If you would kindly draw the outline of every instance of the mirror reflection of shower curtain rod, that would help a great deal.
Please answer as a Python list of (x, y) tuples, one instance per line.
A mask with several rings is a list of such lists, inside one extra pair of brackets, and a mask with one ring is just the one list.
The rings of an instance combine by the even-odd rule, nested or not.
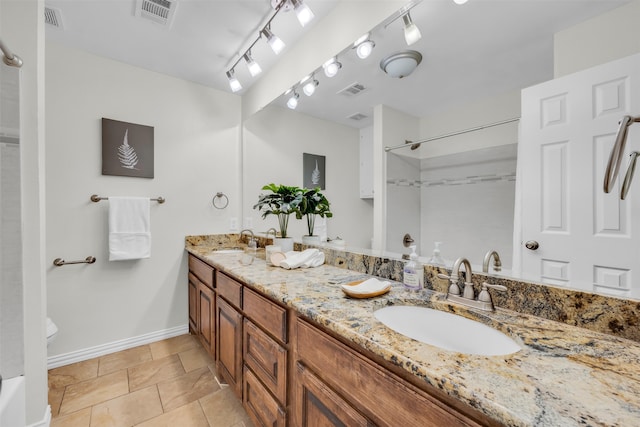
[(11, 51), (0, 39), (0, 50), (3, 54), (3, 61), (6, 65), (13, 66), (19, 68), (22, 66), (23, 62), (21, 58), (13, 53)]
[(459, 135), (476, 131), (513, 122), (520, 120), (520, 117), (513, 118), (504, 120), (497, 122), (479, 126), (438, 136), (429, 138), (423, 140), (417, 141), (406, 140), (404, 144), (399, 145), (391, 147), (385, 147), (385, 152), (407, 147), (411, 147), (412, 150), (419, 148), (420, 144), (437, 140)]

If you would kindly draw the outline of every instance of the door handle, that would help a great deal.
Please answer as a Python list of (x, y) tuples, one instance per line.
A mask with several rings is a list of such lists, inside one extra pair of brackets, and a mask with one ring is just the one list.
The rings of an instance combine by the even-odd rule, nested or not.
[(530, 250), (534, 251), (538, 249), (539, 248), (539, 244), (538, 242), (534, 240), (530, 240), (525, 243), (525, 247)]

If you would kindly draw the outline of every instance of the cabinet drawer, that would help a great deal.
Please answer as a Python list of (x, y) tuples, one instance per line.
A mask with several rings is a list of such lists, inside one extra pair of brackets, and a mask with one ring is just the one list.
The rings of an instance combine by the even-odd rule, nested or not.
[(296, 353), (305, 365), (321, 376), (322, 380), (349, 400), (352, 405), (359, 408), (378, 426), (419, 426), (423, 427), (458, 426), (479, 426), (474, 421), (459, 413), (455, 412), (440, 401), (395, 376), (310, 324), (298, 319), (296, 331)]
[(204, 284), (211, 288), (215, 287), (214, 286), (214, 269), (203, 261), (199, 259), (192, 255), (189, 255), (189, 271), (196, 275)]
[(243, 331), (244, 339), (244, 362), (273, 394), (283, 406), (286, 404), (287, 355), (286, 350), (249, 320), (245, 318)]
[(343, 426), (365, 427), (374, 426), (367, 419), (352, 407), (323, 382), (302, 365), (298, 363), (295, 368), (296, 372), (295, 397), (295, 425), (301, 427), (338, 425)]
[(284, 427), (286, 424), (286, 416), (284, 411), (277, 402), (249, 369), (245, 368), (244, 377), (244, 382), (243, 405), (249, 416), (252, 420), (255, 426), (261, 426)]
[(226, 300), (237, 308), (241, 309), (242, 295), (242, 284), (219, 272), (216, 272), (216, 282), (218, 294), (226, 299)]
[(287, 310), (249, 289), (245, 289), (243, 297), (243, 306), (246, 317), (247, 316), (283, 343), (287, 343), (287, 324), (286, 320), (287, 314)]

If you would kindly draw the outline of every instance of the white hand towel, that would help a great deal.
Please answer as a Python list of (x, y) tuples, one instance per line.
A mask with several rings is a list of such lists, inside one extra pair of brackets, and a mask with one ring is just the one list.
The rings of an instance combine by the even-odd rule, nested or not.
[(287, 269), (303, 268), (316, 267), (324, 263), (324, 254), (317, 249), (313, 248), (300, 252), (290, 251), (285, 254), (286, 258), (279, 263), (280, 267)]
[(151, 245), (150, 220), (150, 198), (126, 197), (113, 197), (109, 196), (109, 261), (149, 258)]

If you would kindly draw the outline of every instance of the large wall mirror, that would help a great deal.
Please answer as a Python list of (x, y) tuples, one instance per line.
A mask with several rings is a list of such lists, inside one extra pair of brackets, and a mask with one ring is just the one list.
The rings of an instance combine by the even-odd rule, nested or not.
[[(519, 213), (517, 207), (517, 164), (527, 160), (518, 158), (518, 144), (520, 136), (521, 90), (585, 68), (636, 53), (637, 48), (621, 49), (612, 54), (606, 42), (587, 50), (580, 43), (591, 22), (614, 26), (617, 17), (640, 13), (638, 1), (521, 1), (515, 2), (472, 0), (462, 5), (444, 1), (414, 1), (370, 31), (368, 38), (376, 44), (370, 56), (360, 59), (352, 45), (335, 55), (342, 66), (335, 77), (327, 78), (320, 65), (313, 76), (319, 83), (313, 96), (304, 96), (301, 84), (298, 88), (300, 99), (294, 113), (287, 109), (288, 94), (275, 99), (269, 107), (288, 111), (293, 119), (302, 114), (354, 129), (358, 134), (343, 136), (355, 144), (367, 137), (376, 140), (376, 150), (402, 145), (407, 141), (431, 140), (412, 150), (410, 145), (383, 153), (383, 169), (374, 170), (374, 177), (384, 176), (385, 201), (383, 251), (397, 255), (409, 252), (401, 242), (405, 233), (411, 234), (423, 259), (430, 259), (435, 242), (441, 242), (441, 252), (447, 266), (460, 256), (468, 257), (474, 266), (480, 266), (487, 250), (498, 250), (505, 268), (500, 274), (519, 277), (514, 271), (514, 248), (521, 244)], [(412, 73), (402, 78), (393, 78), (379, 67), (389, 55), (408, 50), (420, 51), (422, 60)], [(375, 113), (381, 104), (404, 117), (398, 137), (390, 139), (369, 136), (382, 128)], [(403, 32), (403, 15), (407, 10), (423, 37), (408, 47)], [(600, 292), (636, 298), (635, 292), (595, 289)], [(375, 199), (362, 199), (362, 213), (374, 208)], [(372, 233), (365, 231), (357, 240), (366, 248)]]

